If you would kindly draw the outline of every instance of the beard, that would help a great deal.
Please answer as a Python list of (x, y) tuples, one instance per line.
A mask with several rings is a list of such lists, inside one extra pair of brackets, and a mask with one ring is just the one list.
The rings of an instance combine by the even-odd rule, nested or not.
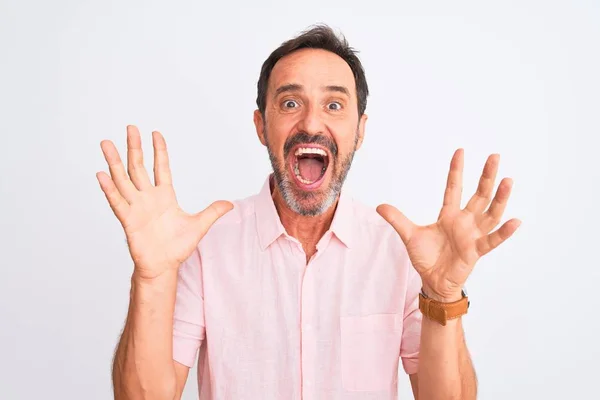
[[(339, 196), (352, 163), (358, 141), (358, 131), (356, 132), (353, 150), (340, 160), (336, 144), (329, 137), (322, 135), (309, 135), (302, 131), (289, 137), (284, 144), (284, 159), (280, 162), (269, 143), (266, 129), (264, 135), (267, 149), (272, 167), (275, 182), (287, 206), (296, 213), (303, 216), (315, 216), (320, 215), (330, 208)], [(290, 175), (289, 169), (285, 167), (289, 152), (294, 146), (301, 143), (318, 144), (329, 149), (331, 159), (328, 166), (332, 169), (331, 179), (327, 186), (316, 191), (307, 191), (299, 189)]]

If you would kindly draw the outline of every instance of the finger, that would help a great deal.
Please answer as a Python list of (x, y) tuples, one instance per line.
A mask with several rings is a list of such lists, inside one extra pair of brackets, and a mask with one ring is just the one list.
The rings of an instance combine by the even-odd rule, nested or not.
[(217, 201), (210, 204), (207, 208), (193, 216), (195, 220), (197, 226), (197, 230), (199, 233), (201, 238), (217, 220), (232, 209), (233, 209), (233, 203), (226, 201)]
[(129, 205), (125, 199), (121, 195), (114, 183), (112, 179), (104, 172), (98, 172), (96, 176), (99, 182), (100, 186), (106, 197), (108, 201), (111, 208), (118, 219), (122, 222), (129, 209)]
[(152, 186), (150, 179), (143, 163), (143, 154), (140, 134), (138, 128), (130, 124), (127, 128), (127, 149), (128, 173), (132, 181), (138, 190), (143, 190)]
[(130, 203), (137, 195), (137, 190), (129, 178), (125, 170), (117, 149), (111, 141), (105, 140), (101, 142), (101, 147), (106, 161), (109, 167), (110, 175), (120, 194)]
[(466, 209), (474, 213), (482, 213), (486, 209), (490, 202), (494, 186), (494, 184), (498, 168), (499, 160), (500, 156), (497, 154), (491, 154), (488, 158), (485, 164), (479, 183), (476, 193), (472, 197), (467, 204)]
[(447, 184), (444, 195), (443, 208), (447, 207), (451, 208), (460, 209), (460, 205), (462, 193), (463, 185), (464, 149), (457, 149), (452, 158), (447, 179)]
[(166, 141), (160, 132), (154, 131), (152, 133), (154, 152), (154, 173), (155, 185), (172, 185), (172, 180), (166, 144)]
[(512, 179), (506, 178), (501, 181), (494, 198), (488, 210), (484, 213), (479, 227), (482, 232), (488, 233), (498, 225), (501, 220), (509, 199), (513, 184)]
[(499, 229), (491, 233), (480, 238), (476, 242), (476, 248), (478, 253), (480, 257), (488, 253), (497, 247), (511, 236), (517, 229), (520, 225), (521, 221), (517, 219), (511, 219), (503, 224)]
[(392, 226), (400, 236), (402, 240), (407, 245), (416, 227), (416, 225), (409, 220), (404, 214), (391, 205), (384, 204), (378, 206), (376, 210), (386, 221), (392, 225)]

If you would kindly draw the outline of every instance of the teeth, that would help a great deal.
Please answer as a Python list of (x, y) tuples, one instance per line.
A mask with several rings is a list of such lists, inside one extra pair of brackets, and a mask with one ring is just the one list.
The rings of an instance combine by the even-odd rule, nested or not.
[(327, 157), (327, 153), (322, 149), (318, 148), (298, 148), (295, 153), (295, 156), (299, 156), (305, 154), (316, 154), (320, 155), (324, 157)]
[(304, 184), (308, 185), (313, 183), (314, 182), (310, 181), (304, 179), (300, 176), (299, 175), (297, 176), (300, 181)]

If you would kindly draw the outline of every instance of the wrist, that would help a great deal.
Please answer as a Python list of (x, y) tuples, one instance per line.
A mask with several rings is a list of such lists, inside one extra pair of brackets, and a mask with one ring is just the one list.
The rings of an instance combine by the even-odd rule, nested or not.
[(144, 297), (156, 295), (162, 295), (165, 293), (170, 293), (176, 289), (178, 274), (178, 269), (168, 269), (158, 276), (150, 278), (143, 277), (138, 274), (135, 268), (131, 278), (131, 287), (132, 295), (135, 293)]
[(432, 300), (443, 303), (450, 303), (458, 301), (463, 298), (463, 292), (460, 288), (458, 291), (452, 291), (447, 293), (441, 294), (432, 289), (428, 286), (424, 284), (422, 288), (422, 292), (424, 296)]
[(139, 264), (134, 264), (134, 268), (131, 277), (132, 283), (144, 285), (158, 285), (177, 277), (178, 273), (178, 266), (174, 266), (166, 264), (160, 264), (162, 265), (155, 264), (151, 267)]

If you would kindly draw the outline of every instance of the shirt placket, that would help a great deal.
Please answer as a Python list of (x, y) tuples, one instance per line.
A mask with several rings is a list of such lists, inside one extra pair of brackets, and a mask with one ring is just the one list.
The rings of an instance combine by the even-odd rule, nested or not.
[(314, 257), (305, 265), (302, 282), (301, 299), (301, 354), (302, 388), (302, 399), (306, 400), (315, 398), (315, 369), (317, 364), (316, 343), (316, 323), (317, 317), (315, 304), (316, 300), (315, 275)]

